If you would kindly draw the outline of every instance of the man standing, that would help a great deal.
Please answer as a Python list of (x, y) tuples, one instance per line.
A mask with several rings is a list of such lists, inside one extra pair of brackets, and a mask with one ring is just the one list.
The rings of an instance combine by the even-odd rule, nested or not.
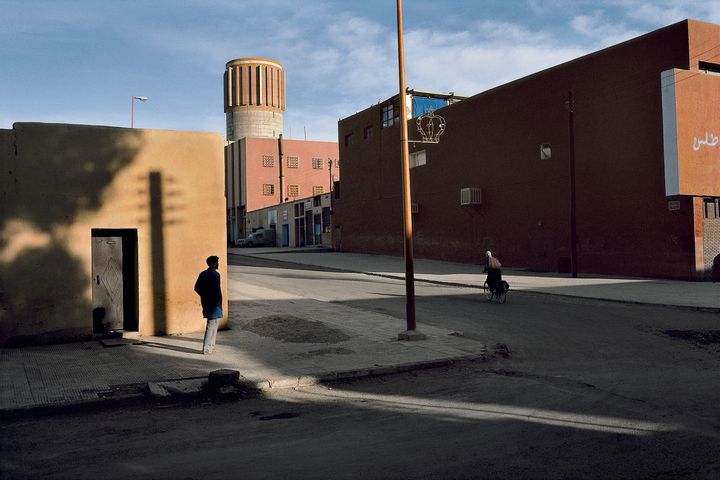
[(209, 268), (199, 274), (194, 289), (201, 299), (203, 317), (207, 319), (207, 324), (204, 338), (203, 349), (203, 354), (211, 354), (214, 350), (219, 320), (223, 317), (222, 306), (222, 295), (221, 290), (220, 275), (217, 271), (219, 264), (219, 258), (216, 256), (209, 256), (206, 261)]

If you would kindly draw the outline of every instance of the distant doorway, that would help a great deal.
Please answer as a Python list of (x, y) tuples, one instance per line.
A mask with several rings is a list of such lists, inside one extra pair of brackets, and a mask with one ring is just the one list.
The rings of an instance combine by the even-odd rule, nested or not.
[(104, 333), (116, 331), (138, 331), (137, 229), (92, 229), (92, 317), (94, 333)]
[(289, 224), (285, 223), (283, 223), (281, 229), (281, 246), (284, 247), (289, 247)]

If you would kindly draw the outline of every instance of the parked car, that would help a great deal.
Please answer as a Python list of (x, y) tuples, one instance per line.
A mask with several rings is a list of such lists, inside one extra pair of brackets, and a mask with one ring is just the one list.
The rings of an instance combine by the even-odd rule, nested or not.
[(276, 244), (276, 237), (274, 229), (258, 229), (246, 237), (238, 242), (238, 246), (243, 247), (248, 247), (267, 246), (274, 247)]

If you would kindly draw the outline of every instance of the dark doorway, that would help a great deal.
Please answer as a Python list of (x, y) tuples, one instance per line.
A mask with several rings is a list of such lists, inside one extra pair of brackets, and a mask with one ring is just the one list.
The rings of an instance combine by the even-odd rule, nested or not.
[(138, 238), (136, 229), (92, 229), (92, 289), (93, 333), (105, 333), (115, 331), (138, 331), (138, 271), (137, 248)]

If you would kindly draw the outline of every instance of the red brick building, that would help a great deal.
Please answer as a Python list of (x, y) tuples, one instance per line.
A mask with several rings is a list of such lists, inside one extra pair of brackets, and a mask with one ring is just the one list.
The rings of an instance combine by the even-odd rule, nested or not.
[[(570, 271), (573, 245), (577, 250), (575, 268), (581, 273), (696, 279), (705, 277), (720, 246), (720, 25), (687, 20), (529, 76), (438, 109), (447, 126), (438, 144), (410, 144), (411, 170), (415, 256), (478, 263), (486, 250), (493, 250), (506, 266), (544, 271)], [(400, 136), (398, 123), (388, 120), (389, 105), (397, 104), (398, 96), (339, 121), (341, 188), (334, 205), (335, 245), (339, 250), (402, 255), (403, 248), (401, 186)], [(414, 120), (408, 125), (413, 140)], [(570, 139), (571, 124), (574, 137), (573, 148)], [(572, 92), (572, 116), (568, 104)]]

